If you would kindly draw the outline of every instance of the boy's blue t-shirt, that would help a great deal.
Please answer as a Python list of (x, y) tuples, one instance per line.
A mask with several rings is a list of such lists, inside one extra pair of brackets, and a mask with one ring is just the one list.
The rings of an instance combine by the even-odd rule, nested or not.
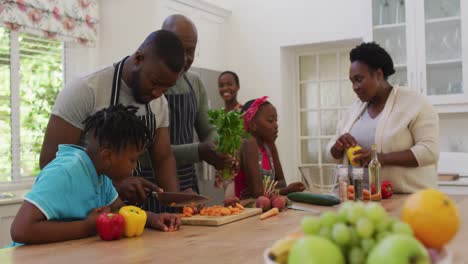
[(118, 194), (111, 181), (106, 175), (98, 175), (92, 161), (86, 153), (83, 148), (73, 145), (59, 145), (59, 149), (54, 160), (47, 165), (39, 174), (30, 192), (25, 195), (24, 199), (33, 204), (46, 216), (47, 220), (64, 221), (70, 221), (86, 219), (90, 211), (95, 208), (111, 205), (117, 198)]

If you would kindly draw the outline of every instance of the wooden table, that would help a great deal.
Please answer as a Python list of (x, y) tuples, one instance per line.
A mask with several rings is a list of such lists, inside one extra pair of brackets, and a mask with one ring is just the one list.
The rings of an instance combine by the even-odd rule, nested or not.
[[(65, 263), (69, 264), (78, 263), (263, 263), (262, 257), (263, 251), (277, 240), (298, 229), (300, 221), (303, 216), (313, 214), (310, 212), (289, 210), (277, 216), (262, 221), (256, 216), (233, 223), (218, 227), (182, 226), (181, 231), (165, 233), (146, 229), (142, 237), (109, 242), (102, 241), (97, 237), (58, 243), (33, 246), (25, 246), (0, 250), (0, 263), (4, 264), (11, 263)], [(454, 256), (454, 263), (465, 263), (468, 259), (468, 251), (466, 246), (468, 242), (468, 196), (451, 196), (457, 204), (462, 221), (461, 227), (456, 236), (448, 245)], [(394, 196), (394, 198), (382, 202), (392, 215), (398, 215), (405, 196)], [(315, 206), (310, 206), (321, 211), (336, 210), (336, 208)]]

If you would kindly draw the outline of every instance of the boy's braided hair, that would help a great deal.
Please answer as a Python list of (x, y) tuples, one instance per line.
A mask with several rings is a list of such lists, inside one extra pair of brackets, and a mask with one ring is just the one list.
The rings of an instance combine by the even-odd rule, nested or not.
[(134, 146), (138, 149), (143, 149), (148, 143), (150, 138), (150, 134), (146, 126), (135, 114), (137, 112), (138, 108), (134, 106), (123, 106), (121, 103), (101, 110), (90, 116), (83, 122), (85, 126), (84, 133), (92, 133), (92, 136), (97, 140), (99, 145), (109, 148), (118, 152), (119, 151), (129, 146)]

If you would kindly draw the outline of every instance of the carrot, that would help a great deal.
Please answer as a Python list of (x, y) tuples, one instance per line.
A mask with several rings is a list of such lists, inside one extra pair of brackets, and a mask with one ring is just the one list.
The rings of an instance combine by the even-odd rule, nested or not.
[(278, 208), (274, 207), (276, 208), (273, 208), (266, 212), (260, 215), (260, 219), (263, 220), (269, 217), (274, 216), (279, 214), (279, 212)]
[(377, 193), (370, 196), (371, 200), (381, 200), (381, 198), (382, 198), (380, 193)]
[(244, 206), (239, 203), (236, 203), (235, 207), (241, 209), (239, 210), (244, 210), (245, 209)]
[(348, 185), (348, 193), (351, 193), (349, 192), (354, 193), (354, 186), (352, 185)]
[(348, 193), (348, 199), (350, 200), (354, 200), (354, 193)]

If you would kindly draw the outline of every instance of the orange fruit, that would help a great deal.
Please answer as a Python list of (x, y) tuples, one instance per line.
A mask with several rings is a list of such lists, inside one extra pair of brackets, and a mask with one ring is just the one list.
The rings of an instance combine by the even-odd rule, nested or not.
[(454, 203), (446, 194), (434, 189), (425, 189), (409, 196), (405, 201), (402, 209), (402, 213), (401, 217), (403, 221), (409, 224), (413, 230), (416, 237), (426, 246), (432, 248), (441, 249), (446, 243), (450, 241), (459, 229), (460, 219), (458, 211)]
[(357, 145), (356, 146), (348, 148), (346, 153), (351, 165), (356, 167), (360, 167), (361, 166), (360, 163), (354, 162), (353, 161), (355, 155), (352, 153), (358, 150), (362, 149), (361, 146)]

